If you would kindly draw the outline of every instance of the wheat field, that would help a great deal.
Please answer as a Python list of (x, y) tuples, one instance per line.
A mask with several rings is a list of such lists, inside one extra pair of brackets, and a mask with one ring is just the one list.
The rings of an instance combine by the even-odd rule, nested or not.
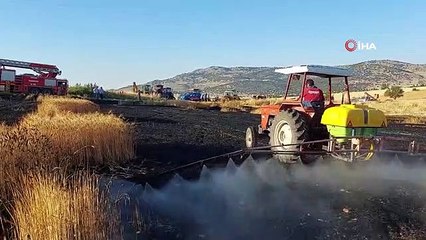
[(376, 108), (383, 111), (387, 115), (401, 115), (414, 117), (421, 118), (426, 117), (426, 90), (419, 90), (415, 91), (411, 90), (405, 90), (404, 96), (395, 100), (387, 98), (383, 99), (379, 101), (370, 102), (366, 103), (371, 107)]
[(48, 117), (35, 113), (27, 116), (19, 125), (29, 128), (36, 128), (43, 135), (50, 139), (54, 148), (58, 150), (61, 155), (69, 156), (75, 164), (80, 166), (89, 165), (95, 165), (121, 163), (134, 157), (134, 148), (133, 141), (132, 126), (128, 125), (120, 118), (112, 114), (90, 113), (85, 114), (63, 113)]
[(15, 202), (12, 213), (14, 217), (15, 231), (15, 235), (17, 239), (28, 239), (37, 240), (50, 239), (54, 240), (69, 239), (118, 239), (120, 234), (118, 220), (115, 212), (105, 193), (101, 192), (99, 189), (98, 177), (84, 172), (74, 173), (71, 177), (67, 177), (65, 173), (38, 172), (25, 174), (19, 179), (20, 186), (13, 191)]
[[(120, 235), (118, 216), (112, 205), (108, 200), (104, 191), (99, 188), (99, 177), (90, 173), (92, 168), (123, 164), (128, 160), (134, 157), (134, 141), (132, 127), (119, 117), (111, 114), (103, 114), (99, 112), (99, 106), (85, 100), (54, 97), (43, 97), (38, 100), (38, 110), (26, 116), (15, 126), (0, 125), (0, 203), (0, 236), (8, 236), (19, 239), (117, 239)], [(4, 226), (3, 222), (9, 223)]]
[(98, 105), (88, 100), (82, 99), (78, 99), (66, 97), (50, 96), (42, 96), (37, 99), (38, 103), (37, 108), (37, 113), (41, 115), (48, 116), (53, 116), (62, 113), (72, 112), (73, 113), (91, 113), (96, 112), (100, 109)]

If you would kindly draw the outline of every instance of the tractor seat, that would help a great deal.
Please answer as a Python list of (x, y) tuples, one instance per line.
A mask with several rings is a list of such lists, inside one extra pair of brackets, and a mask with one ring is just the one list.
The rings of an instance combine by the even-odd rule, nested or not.
[(324, 102), (312, 102), (302, 101), (303, 108), (308, 112), (320, 112), (324, 111)]
[(314, 128), (318, 127), (321, 125), (320, 123), (322, 115), (325, 109), (324, 104), (324, 102), (302, 102), (304, 108), (307, 113), (312, 116), (310, 126)]

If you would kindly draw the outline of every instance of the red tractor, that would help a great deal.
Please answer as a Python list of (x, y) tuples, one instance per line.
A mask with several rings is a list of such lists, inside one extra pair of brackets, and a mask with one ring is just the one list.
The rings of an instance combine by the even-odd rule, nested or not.
[[(334, 67), (311, 65), (302, 65), (275, 70), (288, 76), (287, 85), (282, 103), (275, 105), (269, 105), (261, 107), (261, 124), (256, 127), (249, 127), (246, 132), (246, 148), (255, 149), (258, 145), (258, 137), (268, 136), (270, 146), (275, 158), (282, 162), (291, 163), (300, 160), (304, 163), (308, 163), (315, 159), (312, 155), (327, 150), (326, 145), (328, 144), (328, 151), (335, 152), (337, 148), (339, 152), (349, 151), (351, 155), (347, 157), (351, 162), (359, 152), (360, 145), (363, 140), (374, 136), (377, 132), (377, 128), (386, 127), (386, 120), (381, 112), (366, 106), (352, 105), (350, 101), (348, 78), (349, 74), (348, 70)], [(318, 83), (329, 83), (325, 101), (319, 106), (307, 106), (302, 104), (305, 87), (308, 78), (313, 78)], [(332, 95), (332, 84), (341, 83), (343, 90), (342, 98), (339, 104), (334, 101)], [(292, 82), (300, 82), (301, 90), (298, 98), (289, 98), (290, 87)], [(350, 146), (345, 150), (344, 144), (349, 142)], [(338, 140), (330, 141), (333, 137)], [(371, 154), (363, 157), (369, 158)]]
[[(423, 142), (411, 137), (386, 136), (378, 130), (387, 126), (386, 118), (383, 112), (365, 105), (351, 104), (348, 81), (349, 71), (345, 69), (324, 66), (310, 65), (303, 65), (279, 69), (275, 71), (289, 75), (283, 101), (275, 105), (268, 105), (261, 107), (261, 123), (255, 127), (249, 127), (246, 132), (246, 148), (228, 153), (203, 159), (162, 172), (160, 176), (173, 173), (183, 172), (190, 168), (207, 169), (205, 163), (214, 161), (231, 159), (228, 163), (232, 163), (232, 159), (236, 159), (240, 162), (249, 159), (260, 157), (269, 158), (271, 153), (278, 161), (285, 163), (294, 163), (300, 161), (304, 163), (312, 163), (319, 156), (331, 157), (348, 162), (354, 162), (371, 160), (375, 153), (392, 154), (403, 154), (408, 157), (424, 157)], [(315, 81), (319, 87), (326, 89), (326, 99), (322, 98), (322, 104), (306, 104), (309, 91), (313, 91), (313, 84), (305, 85), (310, 79)], [(343, 90), (342, 97), (338, 104), (332, 97), (332, 87)], [(262, 137), (269, 138), (269, 144), (264, 144), (258, 140)], [(290, 87), (292, 82), (301, 86), (301, 90), (293, 91), (299, 88)], [(300, 92), (299, 97), (293, 98), (289, 94)], [(403, 145), (408, 146), (407, 151), (402, 150)], [(393, 143), (400, 145), (396, 149)]]
[[(56, 66), (47, 64), (34, 63), (4, 59), (0, 59), (0, 92), (21, 93), (42, 94), (65, 95), (67, 94), (68, 86), (68, 81), (65, 79), (57, 79), (56, 77), (62, 73)], [(39, 75), (31, 74), (25, 74), (17, 75), (15, 69), (6, 69), (6, 67), (29, 69), (37, 73)]]

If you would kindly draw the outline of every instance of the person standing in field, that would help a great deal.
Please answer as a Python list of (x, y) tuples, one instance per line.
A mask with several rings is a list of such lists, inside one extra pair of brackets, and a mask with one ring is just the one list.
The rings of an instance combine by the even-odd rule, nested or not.
[(99, 95), (100, 99), (103, 99), (104, 97), (105, 92), (102, 86), (101, 88), (100, 86), (99, 91)]
[(93, 87), (93, 94), (94, 98), (98, 99), (99, 97), (99, 90), (98, 86), (95, 85), (94, 89)]

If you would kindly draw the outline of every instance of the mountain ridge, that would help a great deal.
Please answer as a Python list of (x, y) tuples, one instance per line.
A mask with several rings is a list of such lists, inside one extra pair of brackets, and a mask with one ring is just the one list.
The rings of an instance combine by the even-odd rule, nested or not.
[[(262, 94), (269, 95), (282, 94), (286, 81), (286, 76), (275, 72), (275, 69), (284, 67), (264, 67), (266, 66), (257, 67), (235, 66), (237, 67), (215, 66), (197, 69), (193, 71), (180, 74), (170, 78), (160, 80), (156, 80), (145, 83), (150, 85), (161, 84), (170, 87), (176, 92), (180, 93), (192, 88), (198, 88), (203, 90), (212, 94), (222, 94), (224, 91), (234, 89), (241, 94)], [(426, 64), (416, 64), (395, 60), (384, 59), (386, 60), (372, 60), (346, 65), (337, 65), (337, 67), (350, 69), (353, 73), (350, 82), (352, 89), (359, 90), (364, 90), (377, 88), (384, 84), (407, 86), (412, 85), (422, 85), (426, 84)], [(131, 91), (133, 86), (129, 85), (118, 89), (118, 91)], [(296, 86), (295, 90), (299, 89)]]

